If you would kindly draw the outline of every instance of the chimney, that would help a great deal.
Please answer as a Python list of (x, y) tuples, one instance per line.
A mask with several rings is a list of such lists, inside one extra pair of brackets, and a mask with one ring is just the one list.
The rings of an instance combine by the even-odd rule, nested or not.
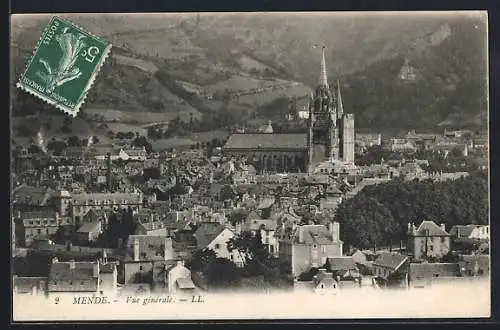
[(297, 229), (299, 233), (299, 243), (303, 243), (304, 239), (303, 234), (304, 236), (303, 231), (303, 227), (298, 227)]
[(440, 228), (444, 231), (446, 231), (446, 229), (445, 224), (441, 223), (443, 224), (440, 224)]
[(75, 260), (71, 260), (69, 263), (69, 268), (71, 269), (75, 269)]
[(164, 239), (164, 257), (165, 261), (172, 260), (174, 259), (173, 250), (172, 238), (168, 237)]
[(410, 221), (408, 224), (407, 232), (408, 234), (412, 233), (412, 225)]
[(134, 238), (133, 243), (133, 260), (135, 261), (139, 261), (139, 240), (138, 238)]

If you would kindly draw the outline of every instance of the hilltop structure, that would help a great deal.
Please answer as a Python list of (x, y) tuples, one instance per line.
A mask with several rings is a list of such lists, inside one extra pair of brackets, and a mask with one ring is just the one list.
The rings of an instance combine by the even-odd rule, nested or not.
[(230, 136), (223, 148), (223, 153), (230, 157), (246, 157), (249, 163), (253, 165), (258, 172), (313, 172), (315, 165), (326, 161), (337, 162), (354, 163), (354, 151), (355, 137), (354, 118), (353, 114), (344, 113), (339, 80), (337, 80), (333, 94), (328, 83), (324, 47), (323, 47), (320, 71), (319, 84), (309, 98), (309, 115), (306, 133), (275, 133), (270, 130), (259, 133), (235, 133)]

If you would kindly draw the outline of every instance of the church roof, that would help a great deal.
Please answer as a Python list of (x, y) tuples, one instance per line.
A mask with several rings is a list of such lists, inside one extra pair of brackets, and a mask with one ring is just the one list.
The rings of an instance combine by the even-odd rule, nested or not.
[(258, 148), (267, 149), (307, 149), (307, 133), (292, 133), (280, 134), (258, 133), (250, 133), (248, 134), (232, 134), (229, 138), (224, 146), (224, 149), (260, 149)]

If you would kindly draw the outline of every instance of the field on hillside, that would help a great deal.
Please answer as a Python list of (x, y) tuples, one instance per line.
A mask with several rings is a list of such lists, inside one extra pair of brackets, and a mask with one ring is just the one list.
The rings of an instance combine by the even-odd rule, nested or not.
[(136, 67), (140, 69), (149, 73), (154, 74), (158, 69), (158, 67), (153, 63), (140, 59), (134, 58), (127, 56), (116, 54), (112, 54), (112, 57), (116, 60), (118, 64), (132, 66)]

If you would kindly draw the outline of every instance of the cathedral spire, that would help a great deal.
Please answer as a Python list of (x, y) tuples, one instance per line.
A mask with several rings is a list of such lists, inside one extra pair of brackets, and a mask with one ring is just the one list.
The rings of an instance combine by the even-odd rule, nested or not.
[(326, 46), (323, 45), (322, 48), (322, 52), (321, 67), (319, 84), (322, 86), (326, 86), (328, 89), (327, 73), (325, 57), (325, 50)]
[(337, 113), (340, 118), (343, 114), (343, 104), (341, 94), (340, 84), (339, 80), (337, 80), (336, 85), (336, 95), (337, 109)]

